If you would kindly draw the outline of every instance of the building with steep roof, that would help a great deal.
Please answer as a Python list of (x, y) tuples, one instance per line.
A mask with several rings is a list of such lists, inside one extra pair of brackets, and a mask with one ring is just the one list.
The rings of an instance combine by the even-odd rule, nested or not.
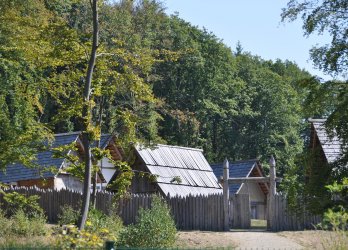
[(307, 120), (311, 123), (311, 131), (310, 148), (313, 150), (318, 150), (321, 157), (324, 162), (331, 164), (338, 160), (343, 154), (342, 149), (343, 144), (341, 140), (334, 134), (330, 137), (325, 127), (326, 119), (311, 119)]
[[(134, 150), (135, 156), (135, 161), (132, 167), (135, 175), (132, 181), (131, 188), (131, 193), (159, 193), (165, 196), (178, 196), (185, 197), (191, 195), (199, 195), (222, 194), (222, 188), (212, 170), (209, 164), (205, 158), (201, 149), (166, 145), (159, 144), (152, 147), (135, 146)], [(147, 173), (156, 177), (155, 179), (147, 178)], [(116, 178), (116, 173), (113, 178)]]
[[(269, 189), (268, 185), (264, 183), (244, 183), (242, 184), (230, 184), (229, 186), (230, 196), (237, 194), (249, 194), (250, 202), (250, 210), (252, 219), (266, 219), (266, 210), (267, 196)], [(229, 178), (248, 177), (264, 177), (262, 167), (259, 161), (255, 159), (239, 161), (229, 163)], [(223, 174), (223, 163), (218, 163), (216, 164), (211, 164), (213, 171), (217, 178), (222, 178)]]
[[(63, 133), (54, 135), (54, 140), (49, 150), (38, 153), (35, 162), (36, 168), (30, 168), (17, 163), (8, 166), (2, 171), (0, 171), (0, 182), (12, 185), (13, 186), (36, 186), (41, 188), (62, 189), (69, 189), (78, 191), (82, 191), (82, 184), (80, 180), (65, 171), (65, 170), (70, 164), (66, 157), (58, 158), (53, 157), (54, 149), (55, 148), (73, 143), (76, 145), (76, 151), (65, 152), (67, 156), (71, 154), (79, 156), (82, 161), (83, 157), (83, 147), (80, 136), (80, 132), (73, 132), (69, 133)], [(114, 167), (107, 159), (103, 159), (100, 163), (101, 170), (99, 174), (99, 182), (101, 186), (103, 182), (107, 182), (111, 178), (115, 171)], [(119, 153), (114, 145), (112, 136), (108, 135), (101, 135), (100, 148), (109, 148), (111, 153), (117, 160), (119, 157)]]

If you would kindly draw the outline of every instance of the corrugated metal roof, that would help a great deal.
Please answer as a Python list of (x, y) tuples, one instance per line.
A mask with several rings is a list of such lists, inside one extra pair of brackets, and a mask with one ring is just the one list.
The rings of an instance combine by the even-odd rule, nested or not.
[[(186, 196), (190, 194), (197, 194), (206, 195), (214, 193), (222, 193), (221, 187), (209, 164), (203, 155), (202, 150), (198, 149), (158, 144), (154, 147), (150, 147), (136, 146), (136, 150), (148, 169), (152, 174), (158, 175), (157, 182), (163, 193), (167, 195), (168, 193), (172, 196)], [(180, 177), (181, 182), (180, 184), (171, 182), (174, 177)]]
[[(54, 167), (58, 170), (64, 162), (64, 158), (52, 158), (52, 151), (47, 151), (38, 153), (36, 163), (42, 167), (42, 169), (30, 168), (26, 167), (21, 164), (13, 164), (7, 167), (5, 171), (0, 171), (0, 182), (7, 183), (14, 182), (22, 180), (27, 180), (52, 177), (56, 174), (48, 171), (42, 171), (47, 167)], [(52, 145), (52, 148), (60, 146), (69, 144), (77, 140), (79, 133), (76, 132), (72, 133), (56, 134), (55, 139)]]
[[(229, 163), (229, 177), (235, 178), (242, 177), (248, 177), (250, 174), (252, 170), (257, 163), (257, 159), (251, 159), (253, 160), (238, 161)], [(216, 177), (220, 179), (223, 175), (223, 163), (218, 163), (216, 164), (211, 164), (211, 166)], [(242, 184), (232, 184), (229, 186), (230, 194), (234, 194), (237, 193), (240, 188)]]
[(329, 137), (327, 132), (325, 126), (326, 119), (309, 119), (309, 120), (312, 124), (317, 135), (323, 150), (328, 163), (332, 163), (339, 159), (342, 155), (343, 154), (342, 149), (343, 142), (342, 144), (342, 142), (337, 136)]

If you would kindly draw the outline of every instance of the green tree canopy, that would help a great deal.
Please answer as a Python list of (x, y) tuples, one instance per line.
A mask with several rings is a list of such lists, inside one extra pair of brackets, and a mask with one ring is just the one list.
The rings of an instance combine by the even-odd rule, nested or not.
[(286, 20), (293, 21), (299, 17), (303, 19), (303, 27), (306, 36), (308, 36), (315, 33), (322, 34), (327, 32), (332, 38), (331, 43), (319, 47), (315, 46), (310, 50), (311, 57), (315, 65), (320, 69), (327, 73), (334, 74), (339, 74), (346, 75), (348, 68), (348, 4), (346, 0), (322, 0), (318, 1), (308, 0), (290, 0), (286, 9), (284, 7), (282, 14), (282, 21)]

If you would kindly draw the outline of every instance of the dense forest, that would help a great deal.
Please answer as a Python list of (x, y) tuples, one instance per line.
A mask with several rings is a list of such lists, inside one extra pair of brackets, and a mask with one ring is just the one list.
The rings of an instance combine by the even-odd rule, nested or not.
[[(305, 164), (304, 156), (309, 134), (307, 118), (324, 116), (332, 113), (337, 102), (337, 86), (347, 86), (342, 83), (332, 82), (328, 85), (323, 85), (320, 80), (297, 66), (295, 62), (278, 60), (274, 61), (265, 60), (244, 50), (241, 44), (231, 49), (211, 32), (196, 27), (175, 15), (169, 17), (165, 12), (163, 3), (153, 0), (131, 1), (126, 0), (114, 2), (99, 1), (99, 43), (92, 84), (91, 98), (87, 102), (83, 97), (83, 86), (90, 53), (92, 30), (92, 13), (88, 1), (62, 0), (12, 0), (0, 2), (0, 168), (16, 161), (31, 166), (37, 151), (43, 149), (43, 141), (51, 140), (54, 133), (58, 133), (83, 130), (85, 119), (81, 116), (84, 105), (90, 106), (91, 124), (89, 128), (97, 139), (99, 133), (110, 133), (116, 136), (120, 147), (127, 148), (130, 143), (139, 142), (150, 144), (159, 142), (168, 144), (202, 148), (209, 162), (222, 162), (225, 157), (231, 161), (254, 158), (259, 158), (267, 169), (267, 162), (271, 154), (276, 157), (278, 175), (285, 177), (282, 186), (283, 190), (294, 195), (299, 193), (304, 182)], [(326, 92), (325, 99), (317, 97)], [(323, 91), (324, 86), (330, 86), (329, 90)]]

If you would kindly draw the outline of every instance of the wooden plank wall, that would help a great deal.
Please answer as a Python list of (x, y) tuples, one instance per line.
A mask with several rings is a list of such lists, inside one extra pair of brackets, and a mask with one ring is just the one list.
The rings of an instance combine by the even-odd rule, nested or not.
[[(189, 230), (223, 231), (224, 227), (223, 223), (224, 219), (223, 208), (223, 196), (222, 194), (205, 196), (201, 195), (184, 197), (167, 197), (166, 199), (171, 210), (178, 229)], [(70, 205), (76, 209), (80, 207), (82, 197), (81, 193), (68, 190), (61, 190), (39, 189), (35, 187), (24, 188), (19, 188), (4, 190), (7, 192), (15, 191), (27, 195), (36, 195), (40, 196), (39, 203), (45, 212), (49, 222), (57, 222), (62, 205)], [(122, 219), (126, 225), (135, 223), (139, 208), (149, 208), (151, 205), (152, 195), (139, 194), (132, 195), (127, 199), (120, 200), (117, 204), (117, 208), (112, 209), (113, 199), (113, 194), (106, 192), (98, 192), (96, 208), (106, 213), (116, 212)], [(293, 214), (288, 210), (286, 198), (279, 194), (275, 195), (274, 226), (270, 230), (274, 231), (293, 230), (313, 229), (313, 226), (321, 222), (320, 216), (314, 216), (307, 212), (304, 207), (302, 213)], [(250, 228), (250, 206), (249, 197), (246, 193), (230, 196), (230, 222), (231, 228), (235, 228), (246, 229)], [(0, 193), (0, 204), (4, 204), (2, 196)]]
[(273, 216), (274, 216), (274, 223), (273, 228), (270, 229), (273, 231), (290, 231), (295, 230), (314, 229), (314, 226), (321, 222), (321, 216), (311, 214), (303, 207), (302, 211), (300, 211), (296, 214), (289, 211), (286, 198), (280, 194), (275, 194), (275, 208)]
[(172, 211), (173, 216), (178, 228), (184, 230), (194, 230), (217, 231), (223, 231), (223, 199), (222, 194), (218, 195), (213, 195), (205, 196), (201, 195), (195, 196), (188, 196), (184, 198), (172, 197), (167, 198), (167, 202)]
[(230, 220), (231, 228), (236, 229), (249, 229), (251, 225), (251, 221), (250, 204), (249, 195), (247, 194), (235, 194), (230, 197)]
[[(201, 195), (184, 197), (167, 197), (166, 200), (168, 205), (171, 209), (173, 217), (176, 223), (178, 229), (185, 230), (223, 231), (223, 199), (222, 194), (218, 195), (213, 195), (205, 196)], [(75, 208), (79, 208), (82, 200), (81, 193), (68, 190), (59, 190), (39, 189), (35, 187), (25, 188), (21, 187), (12, 189), (4, 190), (7, 192), (15, 191), (27, 195), (37, 195), (40, 197), (39, 202), (45, 213), (49, 221), (54, 223), (58, 221), (58, 216), (63, 205), (69, 205)], [(122, 219), (124, 224), (128, 225), (136, 222), (137, 215), (140, 208), (149, 208), (151, 205), (152, 196), (145, 194), (138, 194), (132, 195), (127, 199), (123, 199), (118, 201), (116, 208), (112, 208), (113, 200), (113, 194), (106, 192), (97, 192), (97, 199), (96, 208), (108, 214), (115, 211)], [(0, 205), (3, 200), (1, 193), (0, 195)]]

